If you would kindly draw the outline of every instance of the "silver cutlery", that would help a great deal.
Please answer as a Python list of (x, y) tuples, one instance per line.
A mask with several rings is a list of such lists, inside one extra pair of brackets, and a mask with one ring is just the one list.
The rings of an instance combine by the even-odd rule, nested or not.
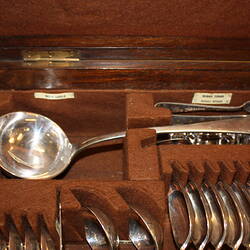
[(56, 250), (55, 243), (51, 236), (49, 232), (42, 216), (41, 215), (39, 219), (40, 231), (40, 246), (41, 250)]
[[(5, 115), (0, 118), (0, 156), (2, 168), (7, 172), (17, 177), (29, 179), (48, 179), (56, 176), (66, 169), (74, 157), (83, 150), (98, 143), (125, 137), (126, 131), (103, 135), (88, 139), (78, 145), (71, 144), (67, 136), (59, 126), (47, 117), (33, 113), (23, 112), (16, 112)], [(240, 118), (236, 119), (213, 121), (194, 124), (157, 127), (151, 127), (156, 131), (157, 135), (167, 134), (204, 133), (232, 133), (241, 138), (250, 134), (250, 118)]]
[(136, 249), (141, 250), (149, 247), (150, 246), (154, 246), (154, 242), (151, 235), (150, 234), (138, 221), (134, 219), (130, 219), (129, 222), (129, 238), (130, 240), (136, 248)]
[[(134, 205), (130, 205), (131, 209), (137, 214), (143, 223), (146, 229), (147, 229), (153, 240), (155, 248), (155, 250), (161, 250), (163, 246), (163, 231), (159, 223), (144, 209), (140, 206), (136, 205), (132, 204)], [(130, 238), (134, 244), (135, 245), (136, 245), (133, 235)], [(145, 244), (142, 240), (139, 245), (143, 245), (145, 248)], [(142, 248), (136, 248), (139, 249), (144, 249)], [(145, 241), (148, 242), (148, 240)], [(137, 241), (138, 243), (138, 238)]]
[(211, 121), (222, 120), (240, 118), (245, 118), (250, 117), (249, 115), (210, 115), (205, 116), (203, 115), (183, 115), (173, 114), (171, 118), (170, 124), (172, 125), (181, 124), (187, 124), (204, 122)]
[(27, 250), (40, 250), (40, 248), (38, 240), (37, 240), (35, 235), (30, 225), (26, 216), (23, 216), (22, 219), (22, 221), (24, 232), (25, 237), (24, 242), (24, 249)]
[(196, 187), (193, 183), (189, 183), (185, 186), (185, 190), (189, 198), (190, 199), (194, 214), (193, 220), (190, 222), (193, 224), (192, 241), (198, 250), (199, 249), (204, 249), (208, 240), (208, 238), (206, 238), (208, 229), (205, 210), (202, 202), (197, 188)]
[[(118, 234), (113, 223), (105, 213), (98, 208), (92, 207), (87, 207), (90, 212), (94, 215), (97, 220), (103, 231), (103, 232), (100, 231), (100, 227), (96, 226), (96, 224), (92, 221), (87, 220), (87, 224), (85, 226), (85, 230), (86, 240), (93, 250), (97, 247), (103, 246), (106, 242), (105, 238), (106, 240), (107, 238), (109, 250), (110, 249), (118, 249), (119, 243), (119, 239)], [(97, 241), (100, 240), (100, 242)]]
[(177, 245), (180, 250), (184, 250), (188, 247), (191, 242), (192, 234), (193, 234), (194, 226), (193, 222), (195, 217), (191, 202), (185, 190), (180, 185), (173, 183), (170, 187), (168, 194), (168, 209), (171, 226), (174, 239)]
[(57, 216), (55, 225), (57, 232), (59, 236), (59, 249), (62, 250), (64, 249), (63, 244), (63, 234), (62, 219), (62, 215), (61, 198), (61, 192), (60, 190), (56, 190), (56, 196), (57, 212)]
[(248, 113), (250, 112), (250, 101), (248, 101), (238, 106), (215, 106), (211, 105), (193, 104), (184, 103), (166, 102), (159, 102), (154, 105), (156, 107), (161, 107), (169, 109), (174, 113), (194, 112), (206, 111), (207, 112), (211, 111), (212, 112), (229, 112), (244, 111)]
[(8, 249), (11, 250), (24, 250), (24, 246), (21, 238), (18, 232), (13, 220), (10, 215), (7, 215), (6, 222), (7, 220), (7, 225), (9, 233), (8, 245)]

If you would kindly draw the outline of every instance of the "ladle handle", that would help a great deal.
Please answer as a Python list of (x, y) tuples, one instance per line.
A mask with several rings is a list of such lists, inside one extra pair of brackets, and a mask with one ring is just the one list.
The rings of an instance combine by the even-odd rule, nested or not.
[(192, 104), (180, 103), (164, 102), (160, 102), (155, 104), (155, 107), (161, 107), (169, 109), (174, 113), (196, 112), (199, 111), (205, 111), (210, 112), (208, 111), (217, 112), (233, 112), (240, 111), (242, 110), (242, 106), (220, 106), (206, 105)]
[[(219, 133), (235, 133), (250, 134), (250, 117), (245, 118), (239, 118), (224, 120), (206, 122), (202, 123), (182, 125), (169, 126), (155, 127), (151, 127), (148, 129), (154, 129), (156, 132), (156, 134), (175, 133), (196, 132)], [(99, 136), (91, 138), (82, 142), (81, 144), (77, 146), (74, 152), (76, 154), (85, 149), (93, 145), (103, 142), (118, 139), (124, 138), (126, 135), (126, 131), (120, 131), (122, 132), (117, 132), (109, 134)]]
[(126, 131), (120, 131), (122, 132), (117, 132), (109, 134), (99, 136), (88, 139), (82, 142), (76, 149), (75, 153), (78, 153), (83, 150), (91, 146), (102, 142), (118, 139), (124, 138), (126, 135)]

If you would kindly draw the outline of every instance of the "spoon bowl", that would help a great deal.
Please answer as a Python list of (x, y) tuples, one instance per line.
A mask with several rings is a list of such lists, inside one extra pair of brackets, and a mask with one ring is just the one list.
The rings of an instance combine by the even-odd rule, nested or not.
[(130, 205), (131, 209), (137, 214), (145, 226), (146, 230), (147, 229), (153, 240), (155, 247), (156, 250), (161, 250), (163, 246), (163, 231), (161, 226), (147, 211), (140, 207), (136, 205)]
[[(95, 217), (101, 227), (101, 228), (104, 233), (103, 235), (99, 227), (94, 224), (90, 222), (88, 224), (86, 228), (85, 226), (86, 238), (88, 242), (91, 246), (91, 248), (93, 244), (95, 246), (99, 244), (101, 244), (99, 246), (105, 245), (105, 239), (107, 239), (108, 243), (110, 249), (118, 249), (119, 243), (119, 237), (117, 232), (113, 223), (105, 213), (101, 210), (97, 208), (93, 207), (88, 207), (88, 209)], [(94, 231), (91, 231), (93, 227)], [(99, 238), (98, 240), (96, 239)]]
[(223, 224), (223, 218), (220, 209), (219, 205), (217, 202), (216, 197), (213, 192), (211, 188), (208, 184), (204, 183), (201, 186), (201, 193), (203, 193), (205, 199), (210, 209), (210, 211), (208, 214), (208, 222), (211, 228), (210, 231), (211, 229), (209, 240), (213, 246), (217, 249), (221, 248), (225, 240), (225, 233), (223, 236), (224, 231)]
[[(170, 189), (168, 195), (168, 208), (170, 221), (173, 235), (175, 242), (179, 249), (183, 250), (187, 248), (191, 241), (192, 233), (193, 235), (194, 226), (192, 222), (194, 221), (194, 213), (191, 202), (184, 188), (176, 184), (171, 184)], [(182, 230), (179, 229), (182, 228)]]
[[(188, 183), (185, 188), (185, 190), (191, 202), (193, 208), (194, 214), (194, 218), (192, 222), (194, 228), (192, 236), (192, 240), (195, 246), (198, 248), (204, 240), (206, 236), (208, 230), (207, 225), (206, 216), (203, 204), (201, 200), (200, 195), (197, 188), (196, 188), (194, 184), (190, 183)], [(205, 244), (206, 243), (202, 244), (205, 245)]]
[[(129, 222), (129, 238), (135, 247), (139, 250), (147, 248), (154, 245), (154, 242), (151, 235), (149, 233), (137, 220), (131, 219)], [(154, 248), (155, 250), (155, 247)]]
[(227, 211), (227, 215), (225, 219), (227, 220), (228, 227), (228, 231), (226, 237), (225, 242), (228, 246), (233, 248), (234, 249), (238, 249), (238, 248), (242, 242), (243, 238), (243, 234), (240, 215), (236, 205), (231, 197), (224, 187), (223, 183), (219, 182), (216, 186), (218, 192), (224, 203), (224, 207), (225, 207)]

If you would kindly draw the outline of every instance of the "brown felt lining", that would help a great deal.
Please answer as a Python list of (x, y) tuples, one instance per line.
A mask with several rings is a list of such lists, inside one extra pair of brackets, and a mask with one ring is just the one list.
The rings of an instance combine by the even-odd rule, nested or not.
[[(0, 115), (10, 112), (21, 110), (40, 113), (49, 117), (62, 127), (72, 142), (79, 143), (82, 139), (97, 135), (123, 130), (128, 127), (127, 135), (122, 146), (123, 140), (106, 143), (88, 150), (74, 161), (70, 169), (56, 180), (45, 181), (9, 180), (1, 179), (0, 204), (0, 227), (5, 229), (3, 233), (7, 238), (6, 221), (6, 215), (10, 214), (18, 230), (22, 230), (21, 216), (27, 215), (29, 222), (37, 235), (39, 234), (38, 215), (42, 215), (53, 238), (58, 242), (58, 237), (54, 227), (56, 212), (56, 189), (60, 188), (63, 211), (64, 239), (73, 249), (81, 244), (83, 249), (89, 249), (83, 236), (82, 225), (84, 219), (93, 218), (86, 209), (87, 206), (95, 206), (102, 210), (111, 218), (117, 229), (121, 239), (128, 239), (128, 218), (138, 218), (128, 207), (133, 204), (140, 205), (149, 212), (164, 227), (164, 249), (176, 249), (171, 232), (166, 203), (166, 197), (170, 181), (178, 181), (184, 185), (190, 180), (194, 181), (198, 186), (204, 179), (213, 184), (221, 178), (229, 184), (234, 180), (245, 183), (249, 177), (250, 170), (249, 163), (249, 145), (165, 145), (155, 146), (156, 136), (153, 130), (145, 129), (149, 126), (167, 125), (171, 117), (171, 111), (152, 107), (154, 103), (160, 101), (191, 102), (194, 91), (187, 90), (138, 92), (125, 90), (117, 91), (73, 90), (69, 92), (75, 92), (76, 99), (57, 101), (42, 100), (33, 98), (34, 90), (28, 91), (0, 91)], [(238, 105), (249, 99), (249, 91), (233, 91), (232, 105)], [(125, 245), (120, 249), (135, 249), (130, 245)], [(9, 202), (5, 202), (6, 192), (10, 197)], [(60, 93), (66, 91), (52, 91), (46, 90), (46, 92)]]
[(102, 35), (113, 36), (118, 35), (141, 36), (175, 36), (198, 37), (224, 37), (249, 38), (249, 5), (248, 1), (239, 1), (235, 0), (221, 1), (208, 1), (202, 0), (198, 2), (191, 0), (178, 1), (170, 0), (169, 1), (159, 0), (152, 1), (148, 0), (143, 1), (137, 0), (122, 0), (118, 1), (110, 0), (103, 1), (99, 0), (94, 1), (62, 0), (22, 1), (24, 0), (8, 1), (0, 0), (0, 35), (4, 36), (47, 35)]

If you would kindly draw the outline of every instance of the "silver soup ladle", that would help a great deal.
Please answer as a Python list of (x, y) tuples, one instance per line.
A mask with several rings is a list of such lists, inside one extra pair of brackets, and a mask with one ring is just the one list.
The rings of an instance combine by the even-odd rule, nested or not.
[[(0, 164), (4, 170), (13, 175), (21, 178), (32, 179), (50, 179), (62, 173), (68, 166), (74, 157), (83, 150), (98, 143), (125, 137), (127, 131), (118, 132), (99, 136), (88, 139), (77, 145), (72, 144), (62, 129), (54, 122), (48, 118), (38, 114), (27, 112), (15, 112), (6, 114), (0, 118)], [(238, 119), (233, 119), (216, 121), (193, 124), (157, 127), (152, 127), (157, 134), (186, 133), (190, 132), (199, 133), (205, 132), (208, 133), (225, 133), (250, 134), (250, 118), (240, 118)]]

